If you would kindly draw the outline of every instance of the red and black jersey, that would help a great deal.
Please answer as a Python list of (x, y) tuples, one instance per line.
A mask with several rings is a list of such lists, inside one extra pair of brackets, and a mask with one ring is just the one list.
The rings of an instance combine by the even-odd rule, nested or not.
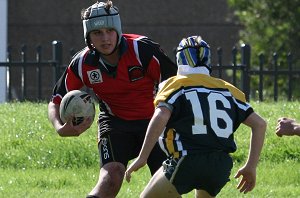
[(52, 100), (55, 104), (60, 104), (62, 97), (71, 90), (80, 89), (85, 86), (91, 89), (95, 94), (99, 100), (100, 104), (100, 109), (110, 114), (126, 120), (150, 119), (154, 111), (153, 100), (155, 96), (158, 83), (176, 74), (177, 68), (175, 64), (169, 59), (161, 49), (159, 45), (148, 38), (144, 36), (129, 34), (123, 34), (122, 41), (120, 45), (121, 53), (120, 59), (116, 67), (112, 67), (105, 64), (99, 53), (88, 48), (85, 48), (76, 54), (62, 76), (56, 84), (53, 91)]

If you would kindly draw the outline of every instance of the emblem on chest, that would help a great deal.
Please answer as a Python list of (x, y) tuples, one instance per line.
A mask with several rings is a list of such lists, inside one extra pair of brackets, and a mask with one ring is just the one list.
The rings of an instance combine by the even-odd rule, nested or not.
[(143, 78), (144, 76), (144, 68), (141, 66), (130, 66), (132, 67), (128, 67), (128, 71), (129, 79), (132, 83), (133, 82)]
[(102, 76), (100, 70), (98, 69), (95, 70), (87, 71), (88, 76), (89, 80), (90, 83), (92, 84), (99, 83), (103, 82)]

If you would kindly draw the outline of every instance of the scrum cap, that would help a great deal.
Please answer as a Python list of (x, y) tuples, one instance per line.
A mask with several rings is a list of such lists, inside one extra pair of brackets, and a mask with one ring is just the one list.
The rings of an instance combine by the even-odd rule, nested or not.
[(176, 58), (177, 64), (178, 65), (188, 65), (192, 67), (203, 66), (207, 67), (211, 73), (211, 57), (210, 48), (208, 44), (203, 40), (202, 40), (201, 36), (190, 36), (190, 37), (182, 39), (177, 48)]
[(107, 6), (107, 3), (101, 2), (97, 2), (87, 9), (88, 11), (90, 8), (90, 15), (83, 19), (83, 22), (84, 36), (86, 44), (88, 44), (88, 35), (91, 31), (100, 29), (101, 28), (112, 28), (117, 31), (118, 37), (118, 45), (120, 42), (122, 33), (120, 16), (118, 10), (118, 8), (114, 6)]

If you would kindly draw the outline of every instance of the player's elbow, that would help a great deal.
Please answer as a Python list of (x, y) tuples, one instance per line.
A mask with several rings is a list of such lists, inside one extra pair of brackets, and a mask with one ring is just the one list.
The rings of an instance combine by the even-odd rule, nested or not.
[(267, 124), (266, 120), (262, 118), (260, 119), (258, 119), (255, 125), (255, 128), (261, 132), (264, 133), (266, 132)]
[(165, 107), (160, 107), (156, 109), (155, 114), (156, 115), (158, 119), (166, 121), (168, 121), (171, 115), (171, 113), (170, 109), (169, 109)]
[(267, 123), (265, 119), (261, 119), (261, 120), (258, 124), (259, 127), (263, 129), (265, 130), (263, 131), (265, 131), (267, 127)]
[(252, 128), (252, 130), (257, 131), (265, 132), (267, 127), (267, 123), (264, 118), (263, 118), (257, 114), (256, 113), (252, 113), (243, 123)]

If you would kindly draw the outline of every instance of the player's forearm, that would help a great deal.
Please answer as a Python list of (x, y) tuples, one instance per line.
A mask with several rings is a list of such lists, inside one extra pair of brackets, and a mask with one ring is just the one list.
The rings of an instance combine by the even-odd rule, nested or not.
[(59, 114), (59, 105), (53, 104), (55, 103), (50, 102), (48, 105), (48, 118), (49, 120), (52, 124), (55, 130), (58, 132), (59, 130), (62, 126), (63, 125), (60, 119)]
[(250, 150), (249, 151), (249, 155), (247, 163), (247, 166), (254, 167), (256, 167), (258, 163), (261, 152), (263, 145), (264, 141), (264, 137), (262, 136), (259, 137), (253, 136), (251, 140)]
[(148, 127), (140, 155), (139, 157), (143, 159), (147, 159), (150, 154), (159, 137), (163, 131), (169, 119), (171, 114), (169, 110), (164, 107), (156, 109), (156, 110), (153, 117), (150, 122)]
[(266, 125), (266, 124), (262, 119), (256, 126), (252, 128), (252, 133), (250, 145), (248, 161), (247, 164), (252, 167), (256, 167), (258, 163), (261, 152), (263, 147), (265, 137)]

